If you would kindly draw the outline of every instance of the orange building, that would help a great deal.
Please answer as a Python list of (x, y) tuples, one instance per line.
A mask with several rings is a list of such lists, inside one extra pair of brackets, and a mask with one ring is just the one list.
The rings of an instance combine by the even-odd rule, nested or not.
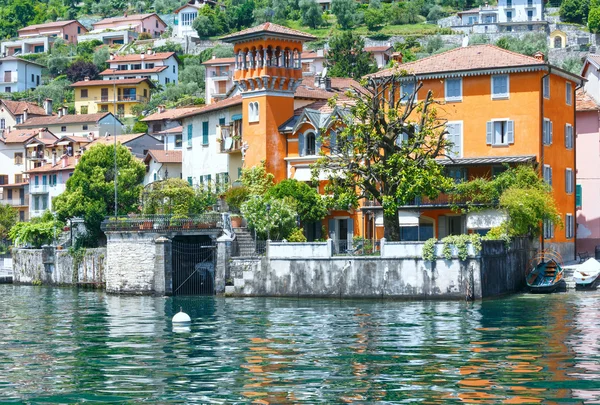
[[(453, 50), (372, 74), (370, 78), (377, 79), (397, 73), (401, 69), (409, 74), (401, 79), (403, 92), (412, 92), (416, 83), (423, 83), (416, 99), (422, 99), (430, 89), (441, 104), (438, 108), (438, 116), (447, 120), (446, 126), (450, 139), (454, 144), (452, 152), (453, 160), (440, 161), (447, 167), (449, 175), (458, 181), (485, 176), (493, 176), (504, 168), (504, 164), (534, 163), (551, 186), (565, 226), (562, 230), (549, 223), (545, 224), (540, 241), (543, 247), (556, 249), (566, 258), (573, 258), (575, 253), (575, 175), (576, 171), (574, 143), (575, 109), (575, 89), (582, 84), (582, 78), (546, 63), (542, 54), (531, 57), (515, 53), (490, 45), (477, 45)], [(485, 232), (502, 221), (503, 215), (498, 212), (487, 211), (465, 215), (450, 211), (446, 197), (442, 195), (434, 201), (420, 199), (401, 210), (400, 215), (403, 236), (407, 239), (422, 239), (471, 232)]]

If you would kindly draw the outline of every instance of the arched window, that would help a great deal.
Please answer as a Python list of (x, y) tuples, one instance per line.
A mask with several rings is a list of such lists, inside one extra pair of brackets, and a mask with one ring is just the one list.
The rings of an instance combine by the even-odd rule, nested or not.
[(258, 122), (259, 120), (259, 103), (257, 102), (250, 102), (248, 106), (248, 121), (251, 122)]
[(562, 38), (560, 36), (556, 36), (554, 39), (554, 48), (562, 48)]
[(316, 136), (314, 132), (307, 132), (305, 135), (305, 145), (306, 155), (316, 155), (317, 151), (316, 150)]

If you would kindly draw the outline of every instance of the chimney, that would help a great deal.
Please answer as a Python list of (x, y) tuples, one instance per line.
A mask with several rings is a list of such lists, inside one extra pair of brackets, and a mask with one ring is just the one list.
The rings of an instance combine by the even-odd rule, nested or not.
[(62, 116), (63, 110), (61, 107), (58, 111), (58, 118), (61, 118)]
[(401, 52), (394, 52), (392, 55), (392, 59), (398, 63), (398, 64), (402, 64), (403, 60), (403, 56)]
[(53, 108), (52, 107), (52, 102), (53, 100), (49, 98), (48, 98), (44, 100), (44, 109), (47, 115), (52, 115)]
[(68, 113), (68, 108), (65, 104), (62, 108), (63, 112), (63, 116), (66, 116)]
[(61, 159), (62, 161), (62, 168), (65, 168), (67, 165), (67, 160), (68, 158), (66, 154), (64, 154)]
[(317, 52), (317, 56), (319, 57), (323, 57), (324, 55), (324, 49), (318, 49)]
[(87, 77), (84, 77), (84, 81), (89, 81), (90, 80), (89, 76), (85, 76)]
[(534, 53), (533, 57), (538, 60), (542, 62), (546, 61), (545, 60), (545, 56), (543, 52), (539, 51), (535, 52), (537, 53)]
[(57, 154), (55, 149), (52, 154), (52, 166), (56, 166), (57, 162)]
[(165, 105), (159, 105), (157, 108), (158, 113), (164, 113), (166, 110)]
[(28, 119), (28, 108), (25, 108), (23, 112), (23, 122), (26, 122)]
[(115, 54), (114, 53), (110, 53), (110, 60), (113, 60), (115, 58)]

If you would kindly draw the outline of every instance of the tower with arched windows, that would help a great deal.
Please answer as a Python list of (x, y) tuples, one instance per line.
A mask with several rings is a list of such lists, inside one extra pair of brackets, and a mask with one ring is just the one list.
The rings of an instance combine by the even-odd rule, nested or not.
[(244, 166), (251, 167), (265, 161), (267, 170), (275, 175), (276, 182), (286, 178), (286, 143), (285, 138), (279, 134), (278, 127), (294, 115), (294, 94), (302, 80), (302, 70), (301, 55), (304, 42), (316, 39), (311, 35), (268, 22), (224, 37), (223, 40), (234, 44), (235, 60), (234, 80), (242, 94), (243, 102), (242, 137), (246, 149)]

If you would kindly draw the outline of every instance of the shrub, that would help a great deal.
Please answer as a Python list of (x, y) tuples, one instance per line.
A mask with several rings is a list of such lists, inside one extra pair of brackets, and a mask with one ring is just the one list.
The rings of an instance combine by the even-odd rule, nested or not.
[(298, 228), (291, 232), (287, 239), (290, 242), (306, 242), (307, 240), (304, 234), (302, 229)]
[(248, 188), (244, 186), (240, 187), (233, 187), (228, 190), (225, 194), (225, 201), (229, 207), (231, 212), (239, 213), (241, 205), (249, 198), (250, 192)]

